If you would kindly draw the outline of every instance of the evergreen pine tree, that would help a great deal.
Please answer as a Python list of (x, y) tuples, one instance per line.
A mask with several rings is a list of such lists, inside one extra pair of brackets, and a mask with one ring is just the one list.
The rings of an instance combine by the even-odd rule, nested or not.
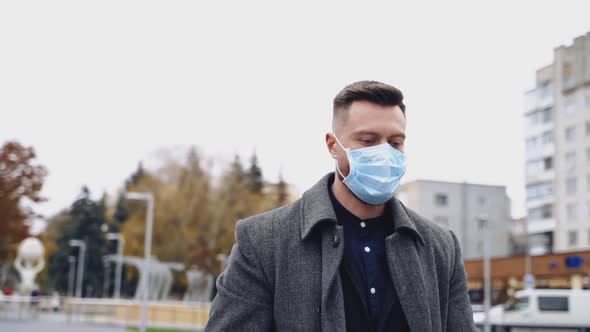
[(130, 188), (131, 186), (136, 185), (143, 176), (144, 176), (145, 172), (142, 162), (139, 162), (138, 166), (135, 172), (126, 180), (125, 184), (125, 188), (126, 190)]
[(261, 194), (263, 187), (264, 183), (263, 185), (262, 171), (258, 164), (257, 156), (255, 152), (254, 152), (250, 160), (250, 166), (249, 170), (247, 174), (247, 185), (250, 191), (257, 194)]
[(84, 267), (83, 287), (82, 292), (83, 296), (97, 296), (102, 288), (104, 267), (103, 262), (103, 257), (106, 252), (105, 242), (101, 227), (104, 222), (105, 206), (102, 200), (98, 202), (91, 200), (88, 188), (84, 187), (79, 197), (72, 205), (69, 212), (72, 220), (61, 227), (62, 234), (57, 241), (57, 249), (54, 255), (50, 259), (49, 269), (50, 271), (49, 275), (55, 288), (63, 293), (67, 292), (68, 282), (68, 273), (69, 267), (68, 256), (73, 255), (76, 259), (76, 264), (78, 264), (78, 252), (79, 248), (71, 247), (70, 240), (75, 239), (84, 241), (86, 244), (86, 249)]

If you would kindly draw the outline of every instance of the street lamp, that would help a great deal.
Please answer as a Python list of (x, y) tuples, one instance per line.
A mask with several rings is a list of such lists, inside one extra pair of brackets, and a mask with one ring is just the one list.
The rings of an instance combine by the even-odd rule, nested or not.
[(76, 258), (73, 256), (68, 256), (69, 267), (68, 286), (68, 297), (73, 297), (75, 272), (75, 268)]
[(82, 298), (82, 287), (84, 267), (84, 263), (86, 247), (86, 242), (79, 240), (73, 239), (68, 243), (73, 247), (79, 247), (78, 258), (78, 264), (76, 292), (76, 297)]
[(115, 286), (114, 297), (119, 300), (120, 296), (120, 292), (122, 275), (122, 260), (124, 241), (124, 236), (120, 233), (107, 233), (106, 235), (108, 240), (117, 240), (118, 244), (117, 249), (117, 263), (116, 267)]
[(103, 296), (104, 298), (108, 297), (108, 294), (110, 286), (110, 263), (107, 259), (103, 258), (104, 270), (103, 290)]
[(491, 293), (490, 261), (489, 242), (489, 223), (487, 214), (481, 214), (478, 219), (482, 230), (483, 244), (484, 277), (484, 311), (485, 315), (484, 328), (484, 332), (491, 332), (490, 319)]
[(154, 199), (151, 192), (129, 192), (125, 195), (127, 199), (143, 200), (147, 201), (147, 205), (146, 228), (144, 246), (144, 261), (143, 266), (144, 270), (143, 273), (147, 273), (146, 277), (141, 279), (142, 299), (140, 318), (140, 332), (145, 332), (146, 330), (147, 313), (149, 296), (148, 279), (150, 267), (151, 248), (153, 219)]
[(526, 219), (525, 228), (526, 238), (526, 242), (525, 265), (525, 270), (524, 283), (525, 289), (530, 289), (534, 288), (534, 283), (535, 279), (532, 273), (531, 255), (530, 248), (530, 237), (528, 223), (528, 219)]

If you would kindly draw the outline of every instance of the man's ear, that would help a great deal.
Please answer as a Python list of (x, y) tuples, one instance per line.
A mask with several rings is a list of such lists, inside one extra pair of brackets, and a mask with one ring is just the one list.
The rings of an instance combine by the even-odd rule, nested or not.
[(337, 146), (336, 141), (333, 134), (328, 132), (325, 136), (325, 140), (327, 148), (333, 159), (336, 159), (338, 155), (337, 152)]

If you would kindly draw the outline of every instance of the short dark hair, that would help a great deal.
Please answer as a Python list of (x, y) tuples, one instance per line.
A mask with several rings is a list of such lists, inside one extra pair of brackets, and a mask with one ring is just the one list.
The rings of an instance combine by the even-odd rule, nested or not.
[(333, 121), (344, 112), (348, 110), (351, 104), (356, 101), (366, 101), (383, 106), (399, 106), (404, 116), (406, 107), (403, 101), (403, 94), (399, 89), (387, 84), (375, 81), (358, 81), (347, 86), (336, 95), (333, 102)]

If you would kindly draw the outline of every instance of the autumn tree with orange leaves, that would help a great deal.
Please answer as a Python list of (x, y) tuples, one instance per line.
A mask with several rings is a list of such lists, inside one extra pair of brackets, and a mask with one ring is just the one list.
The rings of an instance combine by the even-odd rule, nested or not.
[(44, 180), (47, 174), (46, 168), (37, 164), (35, 160), (36, 156), (33, 147), (25, 147), (15, 141), (8, 141), (0, 149), (0, 262), (5, 261), (15, 255), (19, 242), (28, 236), (29, 229), (27, 221), (37, 216), (31, 208), (31, 203), (38, 203), (44, 200), (40, 195)]

